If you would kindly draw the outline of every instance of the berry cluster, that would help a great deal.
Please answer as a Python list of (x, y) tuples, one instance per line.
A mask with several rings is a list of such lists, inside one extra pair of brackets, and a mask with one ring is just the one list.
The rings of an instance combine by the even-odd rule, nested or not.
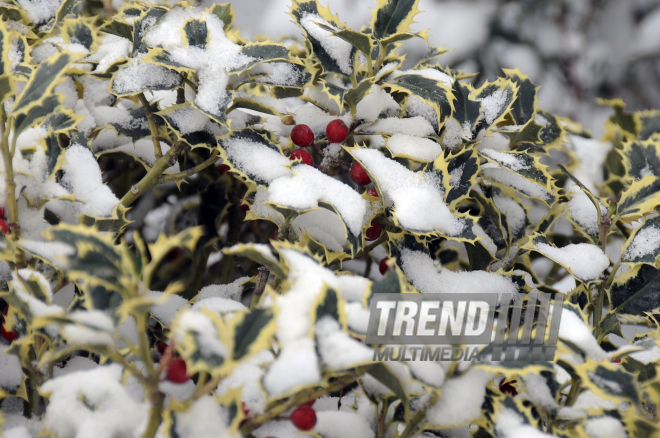
[(5, 235), (9, 234), (9, 227), (5, 219), (5, 209), (4, 207), (0, 207), (0, 231)]
[[(294, 144), (301, 148), (306, 148), (314, 144), (314, 134), (310, 127), (304, 124), (300, 124), (295, 126), (291, 132), (291, 139)], [(330, 122), (326, 127), (326, 137), (329, 143), (342, 143), (348, 137), (349, 129), (342, 120), (337, 119)], [(303, 164), (313, 166), (314, 162), (313, 157), (305, 149), (294, 149), (289, 156), (290, 160), (301, 160)]]
[(5, 319), (8, 314), (9, 306), (6, 306), (2, 312), (2, 322), (0, 325), (0, 335), (9, 342), (13, 342), (19, 338), (18, 334), (10, 330), (5, 327), (6, 323)]

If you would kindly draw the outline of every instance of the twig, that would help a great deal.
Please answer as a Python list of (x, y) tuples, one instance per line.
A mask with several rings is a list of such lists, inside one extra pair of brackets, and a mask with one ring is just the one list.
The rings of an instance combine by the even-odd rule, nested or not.
[(183, 171), (173, 174), (162, 175), (158, 177), (157, 183), (161, 184), (191, 176), (212, 165), (219, 159), (218, 153), (215, 149), (209, 158), (203, 162), (198, 165)]
[(146, 115), (151, 133), (152, 140), (154, 148), (155, 158), (158, 159), (163, 156), (161, 147), (160, 142), (160, 138), (154, 115), (153, 114), (149, 102), (144, 95), (144, 93), (139, 93), (138, 97), (145, 110)]
[(148, 190), (152, 187), (157, 184), (159, 178), (164, 170), (176, 163), (179, 154), (186, 144), (180, 141), (168, 150), (166, 154), (156, 160), (153, 166), (142, 179), (127, 192), (121, 200), (121, 204), (126, 207), (130, 206), (134, 202)]
[(264, 291), (267, 283), (268, 279), (270, 273), (268, 269), (264, 267), (259, 267), (258, 270), (259, 272), (256, 284), (253, 293), (250, 308), (254, 308), (258, 305), (260, 298)]

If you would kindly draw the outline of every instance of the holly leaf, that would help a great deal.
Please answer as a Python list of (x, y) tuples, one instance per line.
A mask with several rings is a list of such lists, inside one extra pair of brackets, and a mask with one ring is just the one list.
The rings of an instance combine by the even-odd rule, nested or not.
[(642, 180), (632, 182), (629, 188), (624, 191), (618, 203), (617, 218), (629, 222), (653, 212), (658, 205), (658, 197), (657, 195), (660, 190), (660, 179), (653, 176), (645, 176)]
[(376, 9), (372, 11), (372, 19), (369, 24), (373, 32), (374, 37), (378, 39), (384, 39), (393, 34), (410, 30), (410, 25), (414, 22), (414, 18), (420, 11), (418, 7), (419, 0), (378, 0)]

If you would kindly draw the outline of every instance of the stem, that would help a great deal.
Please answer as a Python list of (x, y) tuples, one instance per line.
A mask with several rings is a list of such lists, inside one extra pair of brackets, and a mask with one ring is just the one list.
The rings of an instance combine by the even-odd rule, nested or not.
[(258, 305), (260, 298), (264, 291), (268, 280), (269, 273), (270, 273), (268, 269), (264, 267), (259, 267), (258, 270), (259, 272), (257, 281), (254, 290), (251, 303), (250, 308), (253, 309)]
[(285, 401), (278, 402), (264, 413), (246, 421), (240, 429), (241, 434), (246, 437), (255, 429), (263, 424), (276, 418), (293, 407), (315, 399), (319, 397), (339, 390), (353, 383), (355, 380), (368, 371), (371, 365), (366, 365), (355, 370), (355, 372), (344, 375), (338, 378), (325, 387), (309, 391), (303, 391)]
[(426, 412), (429, 406), (435, 404), (439, 396), (437, 392), (435, 392), (428, 403), (422, 408), (418, 410), (411, 422), (407, 426), (399, 437), (400, 438), (407, 438), (412, 435), (426, 416)]
[(218, 152), (214, 150), (209, 158), (203, 162), (196, 166), (180, 172), (174, 174), (162, 175), (158, 177), (157, 183), (160, 184), (181, 179), (186, 177), (191, 176), (212, 165), (219, 159)]
[(160, 139), (156, 123), (155, 118), (151, 110), (149, 102), (144, 95), (144, 93), (139, 93), (138, 97), (144, 108), (152, 136), (152, 140), (154, 147), (155, 158), (158, 159), (163, 156), (161, 147), (160, 143)]
[(141, 438), (154, 438), (159, 427), (162, 421), (162, 412), (164, 404), (165, 396), (157, 389), (150, 394), (150, 400), (152, 405), (150, 411), (149, 418), (149, 422), (145, 431)]
[[(13, 123), (13, 119), (7, 117), (3, 109), (0, 118), (0, 128), (2, 128), (2, 157), (4, 162), (6, 193), (6, 199), (9, 221), (10, 224), (16, 224), (11, 226), (11, 240), (15, 242), (20, 239), (20, 232), (18, 207), (16, 199), (16, 184), (14, 180), (13, 165), (12, 161), (13, 155), (10, 151), (9, 137), (10, 127)], [(23, 268), (27, 266), (24, 252), (20, 248), (15, 248), (15, 263), (17, 268)], [(16, 134), (12, 140), (12, 144), (15, 148)]]
[(565, 406), (572, 406), (574, 403), (576, 399), (579, 392), (581, 381), (578, 379), (573, 378), (572, 381), (572, 385), (568, 396), (566, 402)]
[(368, 245), (363, 248), (362, 254), (366, 254), (373, 250), (375, 248), (389, 240), (386, 234), (383, 234), (380, 238)]
[(175, 146), (169, 149), (166, 154), (157, 159), (153, 166), (142, 179), (127, 192), (121, 200), (123, 206), (128, 207), (150, 188), (157, 184), (159, 178), (164, 170), (176, 163), (179, 154), (186, 144), (180, 141), (175, 144)]

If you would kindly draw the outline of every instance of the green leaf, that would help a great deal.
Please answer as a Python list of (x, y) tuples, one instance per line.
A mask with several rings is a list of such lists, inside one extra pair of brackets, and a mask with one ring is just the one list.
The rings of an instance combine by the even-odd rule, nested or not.
[[(539, 125), (532, 119), (522, 126), (518, 125), (514, 125), (514, 129), (507, 129), (507, 126), (503, 127), (497, 131), (509, 139), (509, 143), (512, 148), (519, 148), (519, 146), (526, 144), (540, 144), (541, 142), (540, 134), (544, 126)], [(521, 148), (519, 149), (523, 150), (525, 149)]]
[(73, 10), (80, 2), (80, 0), (63, 0), (55, 16), (55, 22), (58, 23), (62, 22), (66, 16), (70, 14)]
[(184, 27), (184, 34), (188, 47), (204, 50), (208, 41), (208, 29), (205, 21), (197, 19), (192, 19), (185, 22)]
[(389, 389), (403, 402), (407, 402), (408, 396), (405, 387), (397, 375), (393, 372), (390, 369), (385, 363), (379, 362), (381, 363), (376, 363), (366, 372)]
[(476, 97), (475, 99), (481, 102), (481, 108), (482, 118), (479, 127), (484, 128), (497, 124), (504, 119), (504, 115), (508, 113), (517, 96), (518, 86), (509, 79), (499, 78), (495, 81), (485, 83), (473, 93)]
[(455, 98), (449, 88), (440, 81), (434, 79), (430, 79), (416, 74), (403, 74), (384, 83), (383, 87), (388, 88), (393, 92), (399, 92), (408, 95), (415, 95), (431, 106), (437, 114), (440, 125), (442, 125), (447, 117), (451, 115), (453, 111), (453, 106), (451, 101)]
[(346, 92), (344, 96), (344, 100), (349, 106), (352, 110), (356, 108), (358, 103), (368, 94), (370, 89), (372, 85), (372, 80), (366, 79), (359, 83), (357, 87), (350, 89)]
[(658, 197), (657, 195), (660, 190), (660, 179), (652, 176), (646, 176), (639, 181), (634, 181), (627, 190), (624, 191), (618, 204), (617, 214), (618, 218), (627, 222), (648, 214), (654, 211), (658, 204)]
[(17, 133), (21, 133), (28, 128), (32, 127), (41, 122), (50, 115), (55, 113), (59, 110), (63, 100), (63, 95), (59, 94), (53, 94), (44, 98), (39, 106), (34, 107), (31, 111), (17, 115), (15, 119), (14, 126)]
[(248, 97), (239, 97), (233, 99), (232, 104), (226, 111), (227, 115), (237, 108), (243, 108), (252, 110), (257, 111), (262, 113), (274, 115), (278, 117), (282, 117), (283, 115), (273, 107), (266, 104), (262, 102), (252, 99)]
[(639, 126), (639, 131), (637, 136), (639, 140), (647, 140), (654, 134), (660, 132), (660, 110), (651, 110), (649, 111), (643, 111), (635, 113), (633, 116), (636, 121), (636, 126)]
[(467, 198), (470, 191), (477, 182), (477, 176), (480, 170), (479, 161), (476, 148), (466, 148), (455, 154), (451, 154), (445, 157), (443, 153), (433, 162), (431, 170), (439, 176), (445, 193), (444, 198), (446, 203), (453, 210), (463, 201)]
[(339, 306), (339, 297), (336, 291), (331, 288), (327, 288), (322, 294), (320, 302), (317, 305), (315, 311), (316, 315), (315, 321), (320, 321), (323, 317), (328, 316), (336, 320), (336, 321), (340, 321)]
[(374, 37), (378, 39), (382, 39), (399, 32), (405, 32), (410, 30), (410, 26), (414, 21), (415, 15), (419, 13), (418, 4), (420, 0), (378, 0), (376, 9), (373, 10), (373, 17), (370, 24)]
[(619, 278), (615, 279), (609, 291), (610, 302), (618, 315), (630, 316), (634, 318), (645, 318), (647, 312), (652, 312), (660, 307), (660, 270), (645, 264), (641, 264), (632, 267), (629, 271), (621, 274)]
[(581, 368), (581, 374), (587, 374), (583, 378), (583, 383), (587, 384), (592, 387), (595, 386), (605, 393), (617, 397), (625, 398), (635, 403), (639, 403), (639, 395), (634, 376), (624, 370), (619, 369), (613, 370), (598, 364), (594, 370)]
[[(145, 108), (141, 106), (129, 110), (130, 120), (129, 124), (124, 121), (120, 122), (122, 123), (114, 122), (110, 124), (119, 134), (127, 136), (135, 140), (147, 137), (151, 137), (151, 132), (148, 125)], [(160, 116), (154, 114), (154, 118), (157, 126), (164, 126), (164, 122)], [(158, 107), (156, 102), (150, 105), (152, 112), (156, 113)]]
[[(236, 139), (242, 139), (254, 142), (259, 143), (283, 155), (278, 144), (273, 141), (269, 138), (267, 133), (248, 128), (241, 131), (235, 131), (226, 136), (219, 138), (218, 140), (221, 147)], [(233, 162), (227, 155), (224, 149), (220, 152), (224, 162), (232, 167), (232, 173), (240, 177), (246, 182), (251, 184), (256, 190), (256, 185), (264, 185), (268, 182), (255, 175), (246, 173), (241, 170), (243, 166), (237, 162)]]
[(450, 50), (443, 47), (431, 47), (427, 53), (420, 59), (413, 69), (416, 70), (422, 68), (431, 61), (438, 57), (442, 56), (450, 51)]
[(64, 20), (62, 31), (66, 42), (73, 44), (80, 44), (82, 45), (91, 52), (95, 49), (98, 44), (97, 41), (98, 35), (97, 31), (89, 20), (81, 17), (77, 18), (69, 19)]
[(23, 91), (17, 98), (12, 110), (11, 115), (15, 117), (20, 114), (26, 114), (34, 108), (42, 104), (44, 99), (51, 95), (53, 90), (59, 83), (66, 70), (75, 59), (73, 54), (68, 52), (64, 52), (55, 54), (40, 64), (28, 82)]
[(124, 22), (113, 19), (113, 20), (107, 22), (101, 26), (100, 31), (110, 34), (116, 35), (120, 37), (125, 38), (132, 42), (133, 42), (133, 25), (128, 24)]
[[(599, 341), (609, 334), (614, 334), (622, 338), (625, 338), (623, 334), (621, 329), (621, 325), (615, 313), (610, 310), (605, 316), (598, 324)], [(596, 330), (593, 331), (596, 332)]]

